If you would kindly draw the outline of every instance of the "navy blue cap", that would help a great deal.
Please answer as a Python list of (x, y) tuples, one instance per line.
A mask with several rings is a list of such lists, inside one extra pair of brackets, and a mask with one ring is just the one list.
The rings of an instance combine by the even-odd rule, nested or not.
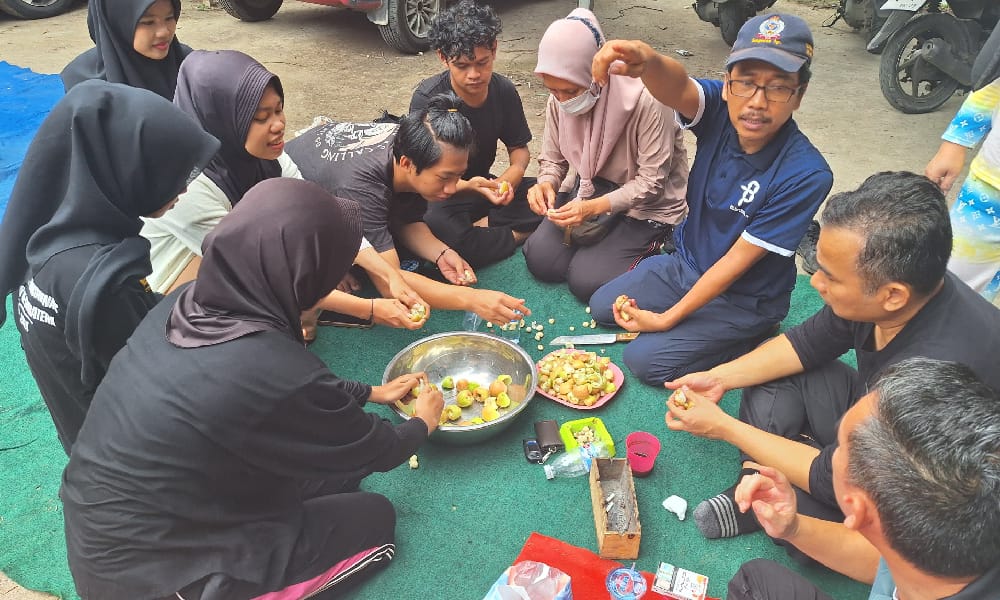
[(811, 61), (813, 54), (813, 38), (807, 23), (797, 16), (780, 14), (769, 14), (752, 17), (741, 28), (726, 63), (727, 67), (745, 60), (760, 60), (773, 65), (783, 71), (791, 73), (798, 72), (803, 65)]

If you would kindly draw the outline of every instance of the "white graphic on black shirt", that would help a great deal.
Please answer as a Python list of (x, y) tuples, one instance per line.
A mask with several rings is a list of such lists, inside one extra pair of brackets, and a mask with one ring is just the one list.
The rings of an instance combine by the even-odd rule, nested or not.
[(344, 160), (363, 154), (377, 151), (385, 148), (391, 143), (398, 126), (391, 123), (351, 123), (332, 123), (319, 128), (315, 133), (314, 146), (320, 150), (320, 158), (332, 162)]
[(24, 332), (28, 332), (32, 323), (42, 323), (55, 327), (55, 322), (53, 314), (59, 314), (59, 307), (54, 298), (46, 294), (35, 284), (34, 279), (19, 287), (18, 292), (17, 310), (19, 322)]

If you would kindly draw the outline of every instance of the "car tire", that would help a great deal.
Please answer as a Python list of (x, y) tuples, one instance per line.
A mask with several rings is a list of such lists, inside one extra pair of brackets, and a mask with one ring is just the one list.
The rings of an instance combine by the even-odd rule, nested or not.
[(273, 16), (278, 10), (282, 4), (284, 0), (219, 0), (225, 11), (232, 16), (243, 21), (252, 22), (267, 20)]
[(37, 19), (51, 17), (66, 12), (74, 5), (76, 0), (0, 0), (0, 11), (22, 19)]
[(432, 21), (445, 8), (446, 0), (387, 0), (388, 6), (388, 24), (379, 26), (380, 33), (384, 41), (396, 50), (406, 53), (415, 53), (427, 50), (429, 46), (427, 35)]

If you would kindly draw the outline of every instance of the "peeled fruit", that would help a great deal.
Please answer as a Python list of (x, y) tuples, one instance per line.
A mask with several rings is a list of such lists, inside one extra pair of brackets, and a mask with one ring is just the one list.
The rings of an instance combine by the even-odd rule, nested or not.
[(446, 376), (441, 383), (441, 388), (448, 390), (453, 389), (455, 386), (452, 376)]
[(624, 310), (630, 305), (630, 298), (626, 295), (622, 294), (617, 297), (614, 304), (618, 309), (621, 316), (622, 320), (628, 322), (632, 317)]
[(466, 389), (459, 391), (456, 397), (456, 405), (463, 408), (470, 406), (472, 404), (473, 400), (471, 393)]
[(446, 415), (447, 420), (452, 421), (456, 421), (461, 418), (462, 414), (461, 408), (456, 405), (446, 405), (443, 411)]
[(611, 362), (609, 357), (598, 357), (596, 353), (573, 349), (567, 349), (551, 353), (538, 364), (539, 379), (538, 384), (539, 389), (561, 400), (575, 405), (592, 406), (604, 395), (616, 392), (618, 388), (614, 382), (615, 371), (610, 368)]
[(496, 405), (500, 408), (507, 408), (511, 405), (511, 400), (509, 396), (506, 392), (501, 392), (496, 398)]
[(409, 316), (410, 320), (414, 322), (418, 322), (423, 320), (426, 315), (426, 308), (420, 303), (415, 303), (410, 309)]
[(484, 406), (482, 413), (482, 419), (487, 422), (499, 418), (499, 409), (495, 406)]
[(488, 389), (480, 386), (474, 390), (474, 399), (482, 404), (490, 395)]

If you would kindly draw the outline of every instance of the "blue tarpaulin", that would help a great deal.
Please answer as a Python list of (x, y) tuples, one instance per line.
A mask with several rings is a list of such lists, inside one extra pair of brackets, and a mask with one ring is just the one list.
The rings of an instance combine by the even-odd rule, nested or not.
[(64, 94), (63, 85), (58, 75), (37, 74), (31, 70), (0, 61), (0, 217), (5, 210), (15, 179), (28, 147), (38, 128), (53, 106)]

